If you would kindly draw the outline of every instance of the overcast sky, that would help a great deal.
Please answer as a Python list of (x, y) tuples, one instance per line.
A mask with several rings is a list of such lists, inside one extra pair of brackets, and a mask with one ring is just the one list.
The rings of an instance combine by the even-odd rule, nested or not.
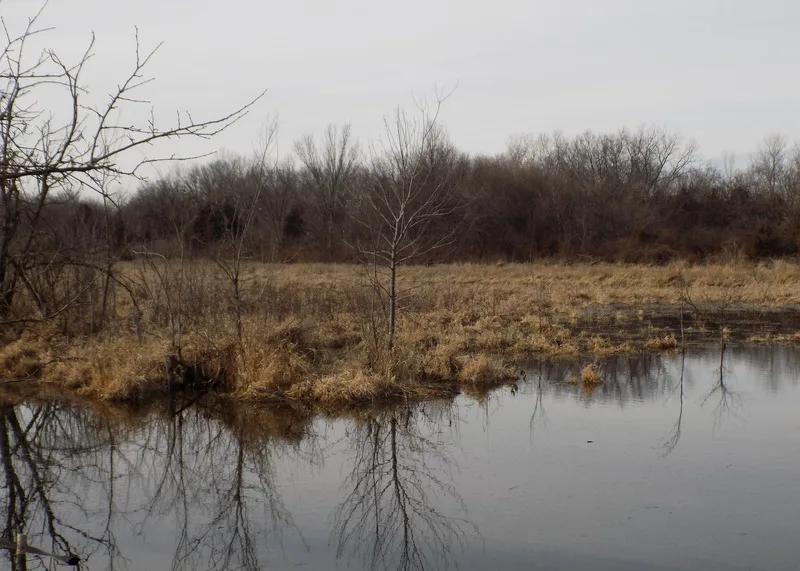
[[(778, 132), (793, 140), (800, 138), (800, 3), (796, 0), (507, 0), (479, 1), (398, 0), (282, 1), (230, 0), (208, 2), (202, 0), (51, 0), (42, 23), (58, 27), (45, 41), (62, 54), (75, 57), (95, 32), (95, 55), (85, 81), (94, 92), (108, 92), (133, 63), (134, 26), (138, 26), (144, 47), (165, 42), (148, 72), (157, 79), (146, 91), (162, 118), (181, 108), (201, 119), (226, 113), (264, 89), (269, 91), (246, 120), (207, 146), (183, 142), (182, 152), (220, 148), (249, 153), (266, 118), (279, 116), (281, 152), (289, 153), (291, 142), (306, 132), (320, 133), (327, 124), (349, 122), (362, 143), (378, 135), (383, 115), (398, 105), (412, 106), (414, 97), (432, 96), (435, 87), (457, 88), (441, 114), (456, 145), (472, 153), (500, 153), (511, 135), (561, 130), (570, 135), (589, 129), (600, 132), (644, 124), (664, 127), (696, 140), (703, 155), (712, 159), (727, 151), (743, 155), (755, 149), (766, 134)], [(8, 25), (16, 30), (40, 3), (33, 0), (1, 0), (0, 13)]]

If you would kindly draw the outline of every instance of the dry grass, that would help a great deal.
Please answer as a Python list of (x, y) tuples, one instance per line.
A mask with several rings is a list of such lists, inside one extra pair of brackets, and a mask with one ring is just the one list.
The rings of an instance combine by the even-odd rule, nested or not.
[(572, 378), (573, 384), (580, 384), (585, 387), (595, 387), (602, 384), (603, 382), (600, 372), (597, 366), (593, 364), (588, 364), (581, 369), (580, 376), (576, 376)]
[(800, 331), (789, 334), (775, 334), (755, 335), (748, 338), (748, 342), (754, 344), (800, 344)]
[(239, 345), (227, 284), (211, 264), (201, 262), (160, 268), (171, 276), (169, 296), (154, 272), (131, 264), (121, 269), (135, 285), (142, 337), (138, 337), (131, 298), (118, 294), (111, 319), (100, 332), (74, 334), (42, 329), (29, 329), (0, 348), (0, 375), (12, 379), (36, 378), (100, 400), (134, 400), (171, 390), (164, 361), (169, 354), (180, 354), (182, 385), (213, 386), (241, 401), (271, 400), (333, 407), (402, 398), (426, 398), (451, 392), (456, 388), (475, 390), (513, 381), (517, 376), (516, 361), (533, 356), (609, 355), (643, 350), (664, 351), (680, 345), (675, 333), (653, 325), (654, 316), (691, 304), (691, 311), (714, 315), (733, 307), (777, 308), (800, 305), (800, 269), (793, 264), (646, 267), (622, 265), (460, 265), (404, 268), (399, 277), (401, 290), (409, 293), (400, 304), (396, 347), (391, 353), (383, 349), (385, 330), (372, 328), (367, 292), (356, 266), (315, 264), (245, 266), (242, 278), (242, 341)]
[(677, 349), (680, 344), (674, 334), (668, 333), (666, 335), (649, 339), (646, 344), (647, 349), (653, 351), (667, 351)]
[(602, 376), (599, 367), (594, 364), (586, 364), (581, 370), (579, 375), (573, 376), (570, 380), (571, 383), (579, 385), (586, 396), (590, 397), (596, 388), (603, 384)]

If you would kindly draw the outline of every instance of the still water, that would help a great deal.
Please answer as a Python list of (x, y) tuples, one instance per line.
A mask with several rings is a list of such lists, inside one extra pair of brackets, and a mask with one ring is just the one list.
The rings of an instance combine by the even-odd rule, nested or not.
[[(25, 530), (30, 544), (59, 553), (78, 552), (86, 569), (552, 569), (635, 570), (800, 569), (800, 351), (787, 347), (730, 347), (685, 355), (624, 357), (601, 362), (605, 383), (590, 393), (568, 381), (579, 369), (579, 363), (530, 364), (525, 381), (477, 400), (471, 398), (362, 413), (345, 419), (303, 418), (233, 406), (169, 408), (145, 413), (98, 412), (56, 404), (3, 407), (0, 438), (3, 481), (0, 520), (6, 538)], [(56, 567), (54, 560), (30, 556), (27, 569)], [(7, 550), (1, 550), (0, 568), (16, 567)]]

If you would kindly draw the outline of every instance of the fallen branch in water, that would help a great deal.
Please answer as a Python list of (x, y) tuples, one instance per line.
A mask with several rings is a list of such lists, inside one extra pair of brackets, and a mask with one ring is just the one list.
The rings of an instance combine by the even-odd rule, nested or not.
[(59, 555), (42, 550), (28, 545), (27, 540), (27, 536), (23, 534), (18, 534), (16, 543), (5, 539), (0, 539), (0, 547), (14, 550), (17, 557), (23, 556), (27, 554), (49, 557), (61, 563), (73, 566), (77, 566), (80, 562), (80, 558), (76, 554)]

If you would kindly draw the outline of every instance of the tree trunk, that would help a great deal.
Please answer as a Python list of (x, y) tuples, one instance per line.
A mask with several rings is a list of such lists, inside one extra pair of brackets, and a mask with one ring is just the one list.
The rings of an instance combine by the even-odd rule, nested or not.
[[(242, 318), (241, 295), (239, 284), (239, 270), (237, 266), (233, 279), (234, 307), (236, 323), (236, 331), (238, 348), (240, 351), (244, 351), (243, 344), (243, 329)], [(238, 264), (238, 261), (234, 263)]]
[(392, 350), (394, 345), (396, 324), (396, 276), (397, 266), (395, 260), (393, 259), (390, 265), (390, 277), (389, 300), (389, 331), (388, 346), (389, 350)]
[(9, 246), (12, 232), (5, 220), (2, 231), (0, 235), (0, 287), (3, 291), (0, 291), (0, 317), (5, 318), (8, 316), (13, 299), (15, 287), (13, 276), (10, 276), (10, 263)]

